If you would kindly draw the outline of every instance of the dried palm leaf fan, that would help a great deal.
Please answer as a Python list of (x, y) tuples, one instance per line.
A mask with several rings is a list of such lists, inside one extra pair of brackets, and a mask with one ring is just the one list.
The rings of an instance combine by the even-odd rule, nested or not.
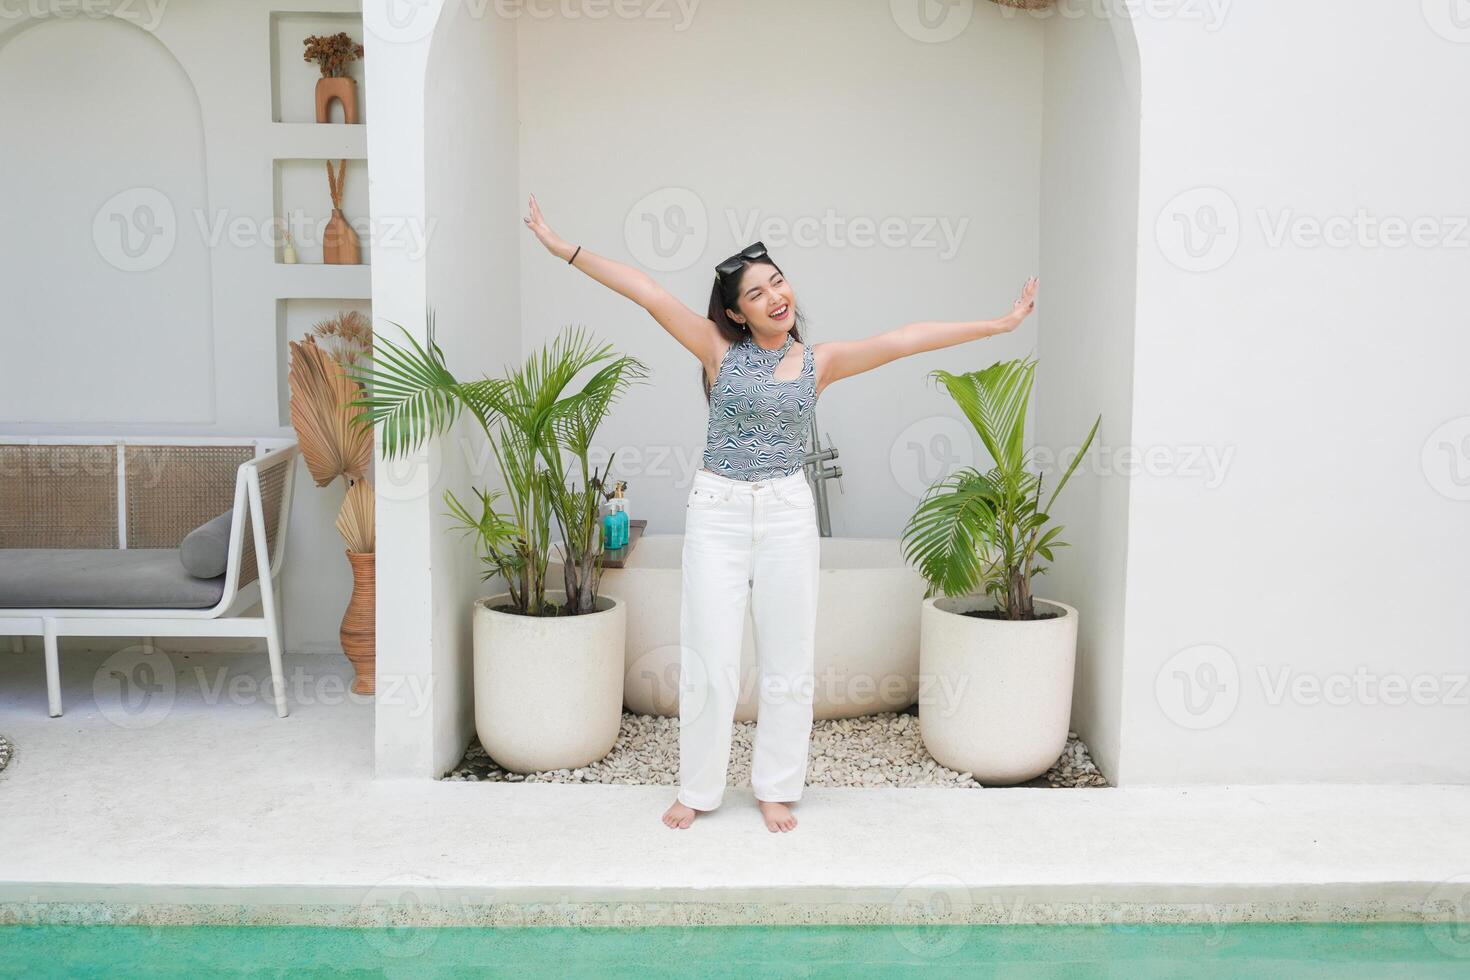
[[(346, 544), (346, 554), (353, 571), (353, 590), (342, 623), (340, 642), (356, 673), (352, 689), (355, 694), (373, 694), (375, 687), (375, 496), (368, 477), (373, 455), (372, 427), (355, 424), (361, 409), (351, 404), (363, 396), (363, 385), (349, 376), (348, 367), (372, 351), (369, 320), (357, 312), (345, 312), (317, 323), (313, 332), (302, 341), (290, 343), (290, 414), (302, 455), (317, 486), (326, 486), (341, 475), (349, 486), (335, 523)], [(332, 354), (316, 343), (319, 336), (332, 348)]]
[(336, 521), (336, 527), (342, 535), (350, 552), (373, 552), (375, 542), (375, 495), (371, 485), (363, 479), (351, 484)]
[(317, 486), (327, 486), (339, 476), (345, 476), (350, 484), (365, 478), (372, 459), (372, 434), (370, 429), (357, 427), (353, 420), (358, 411), (349, 404), (360, 396), (361, 385), (349, 376), (340, 362), (317, 344), (314, 337), (309, 336), (303, 341), (290, 341), (291, 362), (288, 374), (291, 423), (297, 434), (302, 456)]

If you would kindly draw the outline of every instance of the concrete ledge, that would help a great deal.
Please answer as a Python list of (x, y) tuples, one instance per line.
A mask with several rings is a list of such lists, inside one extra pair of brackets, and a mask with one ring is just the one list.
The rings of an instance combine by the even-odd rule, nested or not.
[[(807, 789), (792, 834), (766, 832), (748, 786), (729, 789), (722, 807), (679, 832), (658, 821), (675, 787), (373, 780), (371, 703), (321, 696), (279, 720), (252, 683), (205, 703), (199, 692), (229, 691), (213, 671), (264, 677), (264, 656), (219, 655), (179, 657), (179, 691), (169, 711), (137, 728), (90, 699), (97, 664), (71, 657), (67, 715), (47, 718), (39, 658), (0, 656), (0, 714), (18, 752), (0, 778), (0, 922), (272, 923), (477, 925), (845, 923), (862, 924), (1309, 921), (1462, 921), (1470, 896), (1470, 786), (1280, 786), (1112, 789)], [(351, 671), (341, 658), (296, 657), (287, 670), (345, 681)]]

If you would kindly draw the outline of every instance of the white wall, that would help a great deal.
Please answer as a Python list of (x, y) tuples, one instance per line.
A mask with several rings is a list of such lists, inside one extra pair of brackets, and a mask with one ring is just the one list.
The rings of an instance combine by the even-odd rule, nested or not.
[[(1458, 101), (1470, 85), (1470, 33), (1454, 24), (1451, 2), (1420, 4), (1234, 4), (1215, 28), (1181, 16), (1137, 20), (1142, 66), (1142, 173), (1133, 442), (1165, 449), (1167, 466), (1137, 476), (1130, 490), (1126, 664), (1120, 778), (1127, 784), (1249, 781), (1463, 782), (1470, 778), (1470, 712), (1466, 706), (1470, 516), (1466, 365), (1470, 363), (1465, 164), (1470, 142)], [(1361, 211), (1375, 219), (1423, 220), (1420, 243), (1351, 230), (1342, 246), (1311, 241), (1313, 225), (1353, 219)], [(1218, 481), (1184, 472), (1187, 456), (1202, 448), (1230, 458)], [(1285, 217), (1300, 235), (1275, 244), (1271, 235)]]
[[(435, 645), (444, 641), (434, 631), (435, 610), (449, 576), (431, 561), (444, 456), (441, 442), (434, 441), (409, 458), (391, 462), (383, 458), (380, 441), (375, 452), (377, 544), (377, 670), (380, 683), (375, 701), (375, 770), (380, 777), (434, 777), (443, 771), (436, 753), (435, 724), (442, 714), (438, 701), (456, 696), (448, 686), (436, 686), (433, 670)], [(430, 37), (441, 10), (438, 0), (401, 8), (376, 0), (363, 6), (368, 90), (374, 112), (367, 142), (372, 166), (369, 203), (374, 214), (388, 216), (410, 228), (426, 230), (424, 99)], [(380, 241), (371, 270), (376, 334), (405, 344), (396, 322), (423, 343), (427, 297), (426, 255), (403, 238)]]
[[(272, 11), (354, 12), (351, 0), (177, 0), (115, 4), (12, 4), (0, 22), (0, 74), (7, 97), (0, 101), (0, 218), (0, 265), (5, 271), (0, 297), (0, 424), (7, 435), (60, 434), (291, 436), (279, 415), (282, 346), (278, 343), (277, 302), (286, 298), (368, 298), (368, 269), (275, 264), (272, 160), (364, 156), (364, 127), (293, 125), (272, 120), (275, 102), (296, 119), (303, 99), (293, 75), (273, 85)], [(339, 486), (319, 491), (300, 468), (286, 564), (286, 649), (333, 653), (352, 578), (332, 523), (343, 492)], [(169, 645), (192, 649), (259, 644), (181, 638)], [(106, 646), (106, 641), (76, 637), (64, 646)], [(301, 58), (299, 36), (281, 58)], [(319, 201), (328, 199), (323, 173)]]
[[(917, 320), (968, 320), (1001, 316), (1037, 266), (1042, 99), (1042, 24), (978, 2), (962, 32), (947, 40), (897, 20), (886, 4), (758, 2), (698, 4), (686, 23), (675, 5), (658, 5), (669, 17), (525, 17), (518, 20), (521, 201), (534, 191), (552, 228), (569, 241), (646, 270), (695, 311), (706, 312), (716, 262), (760, 238), (787, 272), (814, 342), (867, 336)], [(549, 256), (529, 233), (521, 233), (523, 348), (538, 348), (567, 324), (579, 323), (652, 369), (650, 383), (633, 388), (600, 432), (603, 451), (617, 450), (613, 477), (628, 480), (633, 516), (649, 518), (651, 532), (681, 532), (683, 503), (703, 449), (707, 413), (696, 360), (640, 308)], [(816, 416), (841, 454), (844, 483), (828, 482), (835, 536), (897, 537), (927, 484), (983, 452), (950, 398), (924, 376), (933, 369), (972, 370), (1035, 348), (1031, 324), (1013, 335), (909, 358), (825, 389)]]
[[(517, 68), (514, 24), (501, 20), (474, 22), (466, 5), (449, 6), (436, 31), (425, 91), (428, 150), (426, 173), (428, 214), (435, 223), (429, 254), (429, 300), (434, 309), (437, 338), (453, 371), (463, 380), (499, 375), (503, 365), (521, 361), (520, 235), (524, 235), (517, 182)], [(447, 572), (436, 580), (434, 615), (434, 676), (439, 692), (434, 730), (434, 755), (439, 772), (457, 765), (473, 730), (471, 604), (477, 599), (503, 590), (503, 581), (481, 582), (482, 567), (468, 538), (450, 528), (441, 494), (448, 488), (476, 514), (479, 503), (472, 487), (502, 488), (483, 429), (468, 414), (461, 419), (446, 446), (441, 477), (432, 501), (436, 515), (430, 544), (433, 567)]]
[(1137, 77), (1137, 53), (1128, 23), (1090, 15), (1046, 20), (1044, 137), (1041, 199), (1041, 300), (1038, 306), (1039, 362), (1034, 401), (1037, 419), (1036, 441), (1048, 486), (1054, 486), (1099, 414), (1103, 417), (1093, 447), (1058, 498), (1052, 514), (1066, 529), (1062, 539), (1070, 543), (1037, 586), (1038, 594), (1057, 597), (1079, 609), (1078, 659), (1072, 722), (1105, 775), (1117, 779), (1121, 743), (1125, 641), (1123, 612), (1127, 581), (1128, 476), (1105, 464), (1131, 442), (1134, 308), (1136, 283), (1139, 95), (1130, 79)]

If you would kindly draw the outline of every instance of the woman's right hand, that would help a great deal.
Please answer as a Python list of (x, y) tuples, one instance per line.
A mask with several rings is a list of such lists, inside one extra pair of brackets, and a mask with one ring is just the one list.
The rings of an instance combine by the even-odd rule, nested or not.
[(545, 221), (533, 193), (529, 199), (529, 215), (522, 219), (541, 243), (552, 254), (561, 259), (565, 260), (570, 257), (572, 250), (570, 246), (552, 231)]

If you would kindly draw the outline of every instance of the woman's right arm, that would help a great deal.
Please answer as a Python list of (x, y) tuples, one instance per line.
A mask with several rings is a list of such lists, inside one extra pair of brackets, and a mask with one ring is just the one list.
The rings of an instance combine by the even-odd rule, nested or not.
[(722, 353), (723, 339), (712, 321), (690, 309), (640, 269), (597, 254), (584, 247), (579, 248), (566, 242), (554, 233), (545, 222), (533, 194), (529, 201), (530, 213), (523, 220), (549, 252), (564, 262), (573, 258), (572, 265), (590, 277), (633, 301), (646, 310), (676, 340), (707, 366), (717, 363)]

